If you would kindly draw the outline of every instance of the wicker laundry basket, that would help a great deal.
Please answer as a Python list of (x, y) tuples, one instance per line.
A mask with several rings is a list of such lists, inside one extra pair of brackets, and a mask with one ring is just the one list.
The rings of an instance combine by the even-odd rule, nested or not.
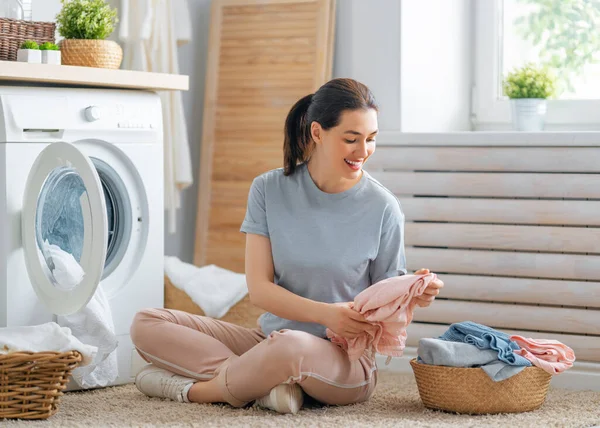
[(46, 419), (57, 412), (60, 397), (63, 393), (72, 371), (83, 358), (77, 351), (63, 352), (17, 352), (0, 356), (0, 418), (29, 419)]
[(16, 61), (17, 57), (17, 52), (24, 40), (33, 40), (40, 44), (47, 42), (55, 43), (55, 32), (56, 24), (53, 22), (44, 22), (20, 20), (4, 18), (0, 18), (0, 60)]
[(504, 381), (495, 382), (480, 368), (461, 368), (431, 365), (420, 363), (414, 358), (410, 363), (414, 372), (421, 400), (427, 408), (465, 414), (486, 414), (527, 412), (537, 409), (544, 403), (549, 387), (551, 375), (537, 367), (527, 367), (518, 374)]

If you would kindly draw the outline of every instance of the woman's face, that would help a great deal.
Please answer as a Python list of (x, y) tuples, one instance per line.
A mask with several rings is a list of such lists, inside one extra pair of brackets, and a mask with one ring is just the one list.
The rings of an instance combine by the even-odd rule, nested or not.
[(322, 165), (328, 165), (331, 171), (337, 173), (341, 177), (352, 179), (358, 179), (361, 175), (362, 166), (375, 150), (375, 137), (378, 131), (377, 112), (373, 109), (361, 110), (347, 110), (341, 113), (339, 125), (328, 130), (323, 130), (320, 124), (316, 122), (311, 123), (311, 133), (316, 145), (316, 150), (320, 150), (319, 157), (323, 160)]

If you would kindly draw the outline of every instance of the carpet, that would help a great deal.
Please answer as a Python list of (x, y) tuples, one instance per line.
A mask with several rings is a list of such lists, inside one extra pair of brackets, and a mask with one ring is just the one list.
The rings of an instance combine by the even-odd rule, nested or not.
[(59, 412), (46, 421), (1, 421), (0, 425), (10, 427), (108, 427), (158, 427), (163, 426), (186, 427), (336, 427), (480, 427), (507, 426), (530, 427), (591, 427), (600, 424), (600, 392), (580, 392), (551, 389), (544, 405), (537, 411), (520, 414), (477, 416), (458, 415), (424, 409), (420, 400), (413, 375), (381, 371), (376, 392), (370, 402), (342, 407), (313, 406), (302, 410), (296, 415), (282, 415), (254, 407), (235, 409), (226, 405), (206, 405), (175, 403), (167, 400), (145, 397), (132, 385), (121, 386), (90, 391), (68, 393), (62, 398)]

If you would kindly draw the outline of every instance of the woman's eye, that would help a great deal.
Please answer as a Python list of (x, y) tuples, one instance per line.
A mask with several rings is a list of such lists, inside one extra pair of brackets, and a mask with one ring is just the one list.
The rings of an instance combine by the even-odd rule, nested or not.
[(357, 141), (355, 140), (350, 140), (346, 139), (344, 140), (348, 143), (354, 143)]
[(368, 139), (367, 142), (371, 142), (375, 143), (375, 139)]

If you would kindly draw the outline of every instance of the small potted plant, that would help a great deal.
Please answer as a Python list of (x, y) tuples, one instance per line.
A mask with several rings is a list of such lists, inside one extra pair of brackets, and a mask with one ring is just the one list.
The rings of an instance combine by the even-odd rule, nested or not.
[(41, 63), (41, 54), (38, 43), (32, 40), (27, 40), (22, 43), (20, 47), (17, 51), (17, 61), (23, 62), (34, 63)]
[(58, 32), (64, 39), (59, 42), (60, 49), (62, 53), (62, 64), (115, 69), (119, 68), (122, 60), (123, 52), (118, 43), (106, 39), (114, 30), (117, 20), (117, 10), (112, 8), (103, 0), (61, 0), (62, 8), (56, 17)]
[(41, 52), (42, 58), (42, 63), (47, 64), (61, 65), (61, 53), (58, 46), (55, 44), (50, 42), (46, 42), (38, 46)]
[(547, 108), (547, 99), (555, 95), (556, 87), (556, 79), (546, 68), (538, 67), (531, 63), (527, 63), (523, 67), (515, 69), (507, 75), (503, 85), (504, 94), (510, 98), (513, 127), (519, 131), (542, 131), (544, 127)]

